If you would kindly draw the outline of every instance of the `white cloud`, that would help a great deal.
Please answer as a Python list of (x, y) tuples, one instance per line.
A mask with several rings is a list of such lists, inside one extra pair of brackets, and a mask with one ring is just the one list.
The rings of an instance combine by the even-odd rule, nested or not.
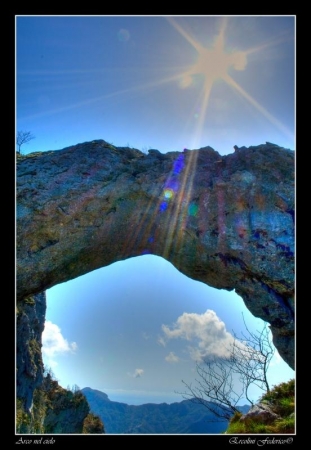
[(150, 335), (148, 333), (144, 332), (142, 332), (142, 337), (145, 341), (146, 340), (150, 339)]
[(166, 346), (166, 342), (164, 338), (160, 336), (158, 339), (158, 343), (164, 347)]
[[(58, 364), (55, 360), (51, 359), (48, 359), (48, 364), (47, 368), (54, 369), (58, 366)], [(45, 363), (46, 365), (46, 362)]]
[(142, 377), (142, 376), (144, 372), (144, 370), (139, 368), (138, 368), (136, 369), (135, 369), (134, 373), (128, 373), (130, 372), (126, 373), (131, 377), (136, 378)]
[(143, 369), (136, 369), (135, 372), (134, 377), (135, 375), (135, 378), (141, 377), (143, 375), (144, 371)]
[(70, 345), (72, 351), (75, 352), (78, 348), (77, 343), (76, 342), (72, 342)]
[(170, 363), (177, 363), (179, 361), (179, 357), (178, 356), (173, 353), (175, 352), (170, 352), (165, 358), (166, 361)]
[(172, 339), (182, 339), (190, 342), (190, 344), (187, 348), (191, 358), (198, 362), (203, 362), (215, 357), (228, 357), (230, 354), (230, 348), (234, 341), (234, 337), (227, 331), (224, 322), (221, 321), (214, 311), (208, 309), (204, 314), (188, 313), (183, 313), (172, 326), (162, 325), (162, 329), (164, 336), (160, 338), (165, 343)]
[[(63, 336), (59, 327), (55, 324), (50, 321), (46, 321), (45, 324), (44, 330), (42, 334), (42, 345), (43, 343), (42, 351), (43, 355), (48, 358), (52, 358), (59, 354), (62, 354), (70, 352), (73, 353), (77, 350), (78, 346), (77, 346), (76, 342), (69, 343)], [(55, 364), (55, 362), (50, 361), (51, 365)]]

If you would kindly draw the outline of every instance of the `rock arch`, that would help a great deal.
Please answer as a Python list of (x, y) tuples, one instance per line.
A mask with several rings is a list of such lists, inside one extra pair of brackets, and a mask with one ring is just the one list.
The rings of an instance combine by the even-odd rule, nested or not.
[(237, 291), (252, 314), (270, 323), (275, 344), (284, 360), (294, 369), (294, 360), (294, 221), (295, 197), (294, 152), (270, 143), (247, 148), (236, 148), (234, 153), (222, 156), (210, 147), (163, 154), (156, 150), (149, 150), (148, 156), (137, 149), (114, 147), (101, 139), (69, 147), (62, 150), (31, 154), (17, 157), (16, 193), (17, 197), (16, 226), (17, 254), (16, 269), (17, 303), (30, 296), (42, 293), (48, 288), (114, 262), (147, 253), (164, 257), (185, 275), (217, 288)]

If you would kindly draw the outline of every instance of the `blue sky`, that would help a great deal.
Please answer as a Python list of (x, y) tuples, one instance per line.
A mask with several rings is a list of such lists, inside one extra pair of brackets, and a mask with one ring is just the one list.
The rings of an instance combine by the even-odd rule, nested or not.
[[(202, 16), (158, 17), (140, 16), (16, 16), (16, 130), (30, 130), (36, 138), (22, 146), (22, 152), (57, 150), (82, 142), (103, 139), (117, 146), (130, 146), (146, 152), (152, 147), (164, 152), (211, 146), (221, 154), (232, 153), (234, 145), (243, 146), (258, 145), (267, 141), (295, 150), (295, 16), (236, 16), (230, 17)], [(193, 382), (195, 362), (203, 353), (223, 349), (233, 330), (238, 333), (244, 329), (242, 312), (250, 329), (261, 329), (263, 322), (251, 316), (236, 293), (217, 290), (185, 277), (169, 263), (151, 254), (114, 264), (48, 290), (47, 324), (44, 334), (44, 360), (64, 387), (76, 385), (102, 390), (113, 400), (137, 404), (148, 402), (179, 401), (183, 398), (175, 393), (185, 390), (181, 381)], [(271, 385), (292, 378), (295, 373), (276, 355), (269, 373)]]

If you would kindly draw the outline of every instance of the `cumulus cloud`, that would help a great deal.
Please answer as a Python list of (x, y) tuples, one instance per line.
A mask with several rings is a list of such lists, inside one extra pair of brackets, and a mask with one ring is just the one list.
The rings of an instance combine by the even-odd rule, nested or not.
[(234, 341), (234, 337), (227, 331), (224, 322), (221, 321), (214, 311), (208, 309), (204, 314), (188, 313), (183, 313), (172, 326), (162, 325), (163, 336), (162, 339), (165, 343), (172, 339), (181, 339), (189, 342), (187, 349), (192, 359), (198, 362), (207, 361), (215, 357), (230, 357), (230, 349)]
[(43, 343), (42, 351), (43, 355), (51, 359), (59, 354), (70, 353), (74, 353), (78, 347), (75, 341), (70, 343), (63, 337), (60, 327), (50, 321), (46, 321), (45, 324), (44, 330), (42, 334), (42, 345)]
[(170, 363), (177, 363), (179, 361), (179, 357), (178, 356), (173, 353), (175, 352), (170, 352), (165, 358), (166, 361)]
[(128, 371), (128, 375), (131, 377), (136, 378), (142, 377), (142, 376), (144, 372), (144, 370), (139, 368), (138, 368), (136, 369), (135, 369), (134, 373), (129, 373)]

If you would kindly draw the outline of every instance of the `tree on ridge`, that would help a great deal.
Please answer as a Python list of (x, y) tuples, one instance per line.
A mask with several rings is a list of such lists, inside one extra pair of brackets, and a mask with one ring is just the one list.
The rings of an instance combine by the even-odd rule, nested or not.
[(18, 153), (21, 154), (21, 147), (22, 145), (27, 143), (31, 140), (35, 138), (35, 136), (29, 131), (23, 131), (21, 130), (17, 132), (16, 143), (16, 144), (18, 147)]

